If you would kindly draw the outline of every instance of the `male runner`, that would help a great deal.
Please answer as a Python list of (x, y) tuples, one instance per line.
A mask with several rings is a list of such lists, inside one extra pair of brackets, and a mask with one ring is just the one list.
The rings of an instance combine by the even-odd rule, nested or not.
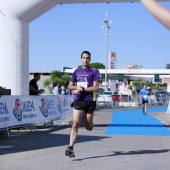
[(82, 68), (79, 68), (75, 70), (69, 83), (68, 88), (69, 89), (73, 91), (71, 92), (75, 95), (73, 104), (72, 125), (71, 131), (70, 134), (70, 142), (65, 152), (65, 155), (71, 157), (69, 158), (75, 157), (75, 155), (73, 149), (77, 135), (78, 135), (78, 129), (80, 125), (82, 118), (84, 112), (85, 114), (85, 126), (87, 130), (91, 131), (93, 128), (93, 121), (94, 111), (96, 107), (96, 102), (97, 92), (99, 87), (100, 75), (99, 70), (95, 68), (90, 68), (89, 64), (91, 60), (91, 56), (90, 52), (86, 51), (83, 51), (81, 55)]
[(148, 102), (148, 98), (149, 90), (148, 92), (147, 88), (145, 84), (143, 87), (143, 89), (141, 89), (139, 93), (142, 97), (142, 102), (143, 110), (143, 114), (145, 114), (146, 116), (147, 112)]

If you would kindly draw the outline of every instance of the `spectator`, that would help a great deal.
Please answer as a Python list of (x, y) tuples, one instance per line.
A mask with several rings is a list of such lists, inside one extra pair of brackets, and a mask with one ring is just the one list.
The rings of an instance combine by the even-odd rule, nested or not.
[(68, 89), (68, 86), (69, 82), (67, 82), (64, 84), (65, 94), (66, 95), (72, 95), (71, 90)]
[(62, 86), (59, 82), (58, 87), (59, 94), (61, 94), (62, 88)]
[(54, 95), (58, 95), (61, 94), (61, 84), (57, 83), (54, 83), (53, 88), (53, 93)]
[(59, 94), (58, 91), (58, 83), (53, 83), (53, 93), (54, 95), (58, 95)]
[(32, 95), (39, 95), (37, 94), (42, 93), (45, 91), (42, 89), (38, 89), (38, 86), (37, 81), (41, 80), (40, 79), (40, 73), (34, 73), (34, 77), (29, 83), (29, 94)]

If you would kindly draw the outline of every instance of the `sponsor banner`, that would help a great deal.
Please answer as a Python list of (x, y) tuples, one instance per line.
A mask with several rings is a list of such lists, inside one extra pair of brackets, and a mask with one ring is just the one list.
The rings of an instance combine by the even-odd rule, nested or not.
[(63, 117), (67, 115), (72, 113), (72, 107), (70, 107), (71, 103), (73, 102), (73, 98), (72, 96), (64, 95), (57, 95), (53, 98), (50, 96), (42, 96), (40, 100), (39, 101), (38, 107), (40, 114), (41, 122), (42, 120), (44, 121), (48, 119), (48, 120), (52, 120), (58, 118)]
[(10, 105), (10, 100), (6, 101), (7, 100), (2, 100), (2, 97), (0, 97), (0, 128), (7, 127), (10, 121), (10, 111), (8, 106)]
[(62, 117), (64, 116), (72, 113), (72, 107), (69, 105), (71, 104), (73, 100), (73, 96), (67, 95), (51, 95), (47, 96), (4, 96), (0, 97), (0, 128), (2, 128), (19, 125), (24, 124), (34, 123), (47, 121)]
[(128, 88), (128, 85), (125, 85), (124, 83), (120, 85), (118, 85), (118, 92), (119, 94), (128, 95), (130, 94), (130, 92)]

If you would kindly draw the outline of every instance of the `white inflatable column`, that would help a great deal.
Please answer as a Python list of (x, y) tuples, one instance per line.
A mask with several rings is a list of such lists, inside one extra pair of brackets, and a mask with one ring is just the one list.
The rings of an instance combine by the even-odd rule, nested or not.
[(10, 89), (13, 95), (16, 94), (21, 95), (28, 94), (29, 71), (29, 59), (28, 48), (29, 42), (28, 31), (28, 24), (13, 18), (12, 20), (4, 16), (0, 16), (0, 30), (1, 28), (0, 35), (0, 74), (1, 72), (0, 81), (0, 86), (3, 86)]
[(0, 75), (0, 85), (12, 90), (11, 91), (12, 95), (29, 95), (29, 23), (56, 5), (55, 1), (47, 0), (27, 0), (29, 1), (23, 0), (1, 0), (0, 5)]

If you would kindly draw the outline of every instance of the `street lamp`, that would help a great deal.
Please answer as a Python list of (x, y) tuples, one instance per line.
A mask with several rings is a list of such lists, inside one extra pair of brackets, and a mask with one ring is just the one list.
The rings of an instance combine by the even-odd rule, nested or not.
[(101, 28), (104, 29), (105, 27), (105, 32), (106, 30), (105, 35), (106, 40), (104, 41), (106, 41), (105, 48), (105, 91), (107, 91), (106, 87), (107, 77), (107, 64), (108, 50), (108, 39), (109, 33), (108, 35), (108, 30), (112, 28), (107, 24), (112, 23), (112, 21), (108, 20), (108, 14), (106, 10), (106, 18), (103, 22), (104, 26)]

